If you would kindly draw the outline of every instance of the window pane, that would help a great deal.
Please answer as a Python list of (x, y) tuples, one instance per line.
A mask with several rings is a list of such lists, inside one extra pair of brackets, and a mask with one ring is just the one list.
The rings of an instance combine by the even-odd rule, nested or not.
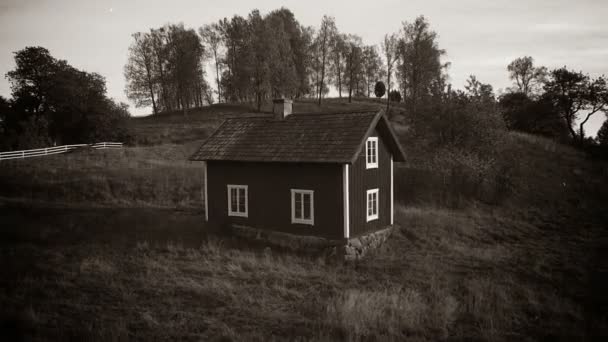
[(377, 215), (377, 208), (378, 210), (377, 201), (377, 193), (373, 193), (373, 214), (376, 215)]
[(374, 140), (372, 143), (372, 153), (371, 151), (372, 157), (372, 163), (376, 163), (376, 159), (377, 157), (376, 153), (377, 149), (376, 143)]
[(246, 190), (242, 188), (240, 189), (238, 189), (239, 195), (239, 201), (238, 199), (239, 205), (239, 210), (237, 210), (241, 213), (245, 213), (246, 212), (245, 208), (246, 194)]
[(303, 199), (304, 197), (303, 204), (303, 209), (304, 207), (303, 214), (303, 218), (306, 219), (310, 219), (311, 217), (311, 207), (310, 209), (311, 203), (311, 198), (310, 194), (303, 194)]
[(294, 217), (297, 219), (301, 219), (302, 217), (302, 201), (301, 196), (303, 196), (299, 193), (295, 193), (295, 213)]
[(237, 210), (237, 189), (233, 188), (230, 189), (231, 206), (231, 210), (232, 212), (236, 212)]

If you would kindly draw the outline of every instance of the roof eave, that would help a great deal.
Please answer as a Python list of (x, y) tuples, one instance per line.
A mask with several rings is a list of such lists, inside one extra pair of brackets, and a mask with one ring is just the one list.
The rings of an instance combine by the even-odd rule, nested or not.
[(362, 151), (364, 146), (367, 139), (376, 128), (379, 123), (383, 122), (386, 127), (390, 141), (389, 140), (389, 144), (392, 148), (393, 161), (398, 162), (405, 162), (405, 154), (393, 129), (392, 128), (390, 123), (386, 117), (384, 109), (381, 109), (375, 116), (362, 139), (349, 163), (354, 164)]

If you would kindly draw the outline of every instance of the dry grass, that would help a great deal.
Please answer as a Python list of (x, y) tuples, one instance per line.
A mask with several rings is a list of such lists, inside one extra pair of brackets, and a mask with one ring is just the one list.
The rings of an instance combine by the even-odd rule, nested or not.
[(81, 151), (63, 155), (8, 161), (3, 161), (0, 170), (0, 197), (29, 201), (99, 204), (103, 205), (128, 206), (201, 207), (203, 172), (199, 164), (186, 160), (195, 150), (201, 142), (195, 142), (185, 145), (162, 145), (151, 147), (133, 147), (120, 150), (101, 150)]
[[(301, 338), (305, 340), (490, 340), (537, 339), (558, 337), (576, 339), (590, 337), (585, 322), (590, 319), (579, 293), (585, 290), (585, 277), (591, 272), (583, 255), (594, 246), (594, 235), (577, 235), (573, 246), (547, 229), (476, 209), (452, 211), (442, 209), (399, 207), (396, 220), (402, 227), (391, 240), (367, 259), (352, 265), (337, 264), (321, 259), (247, 247), (232, 238), (201, 234), (202, 215), (195, 213), (130, 209), (117, 210), (93, 209), (78, 212), (30, 209), (19, 215), (5, 209), (1, 212), (8, 222), (19, 222), (20, 230), (2, 224), (2, 250), (12, 258), (0, 271), (0, 306), (32, 336), (50, 339), (78, 338), (107, 340), (192, 339), (264, 340)], [(572, 272), (580, 274), (569, 280), (567, 291), (558, 285)], [(130, 227), (137, 217), (148, 219), (140, 227)], [(42, 225), (31, 215), (38, 212), (46, 224)]]
[[(98, 151), (3, 164), (0, 170), (0, 195), (29, 201), (76, 202), (82, 206), (58, 207), (47, 202), (43, 206), (0, 205), (0, 301), (2, 334), (10, 340), (22, 337), (46, 340), (294, 340), (426, 340), (589, 340), (608, 335), (606, 312), (606, 224), (608, 220), (605, 164), (593, 163), (579, 152), (543, 139), (513, 133), (510, 138), (517, 161), (513, 195), (499, 207), (474, 203), (461, 210), (445, 210), (432, 195), (415, 201), (408, 197), (425, 191), (420, 183), (401, 180), (395, 196), (403, 204), (396, 207), (396, 221), (401, 227), (384, 246), (359, 263), (344, 265), (322, 259), (243, 245), (241, 241), (204, 231), (200, 195), (202, 175), (198, 166), (183, 162), (200, 142), (128, 148), (121, 151)], [(184, 117), (173, 114), (160, 118), (138, 120), (162, 120), (179, 125)], [(179, 210), (153, 208), (161, 206), (188, 208)], [(315, 103), (303, 103), (302, 110), (313, 108)], [(190, 119), (205, 121), (191, 113)]]

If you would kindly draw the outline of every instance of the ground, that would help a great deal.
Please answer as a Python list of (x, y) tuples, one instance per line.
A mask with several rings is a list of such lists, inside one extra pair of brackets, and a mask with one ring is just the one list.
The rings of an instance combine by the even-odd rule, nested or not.
[[(518, 155), (518, 176), (512, 185), (518, 190), (500, 205), (475, 204), (459, 209), (447, 209), (427, 201), (417, 202), (408, 197), (408, 189), (397, 189), (396, 221), (400, 227), (385, 245), (360, 262), (345, 264), (312, 255), (300, 254), (249, 244), (205, 227), (200, 194), (202, 180), (200, 168), (183, 160), (203, 139), (195, 134), (181, 142), (158, 136), (154, 146), (129, 148), (122, 151), (89, 151), (62, 156), (16, 161), (0, 165), (0, 305), (2, 334), (45, 340), (261, 340), (301, 338), (307, 340), (595, 340), (607, 336), (607, 250), (608, 192), (605, 187), (608, 167), (569, 147), (527, 135), (512, 134), (512, 147)], [(407, 178), (407, 168), (400, 168), (395, 177)], [(200, 126), (207, 132), (214, 126), (211, 119)], [(142, 123), (139, 130), (150, 129)]]

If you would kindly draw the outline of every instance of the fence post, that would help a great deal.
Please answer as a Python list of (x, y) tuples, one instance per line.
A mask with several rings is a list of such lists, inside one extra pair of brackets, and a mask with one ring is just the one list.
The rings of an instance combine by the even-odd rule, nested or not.
[(22, 156), (22, 159), (24, 159), (25, 155), (25, 151), (23, 151), (21, 152)]

